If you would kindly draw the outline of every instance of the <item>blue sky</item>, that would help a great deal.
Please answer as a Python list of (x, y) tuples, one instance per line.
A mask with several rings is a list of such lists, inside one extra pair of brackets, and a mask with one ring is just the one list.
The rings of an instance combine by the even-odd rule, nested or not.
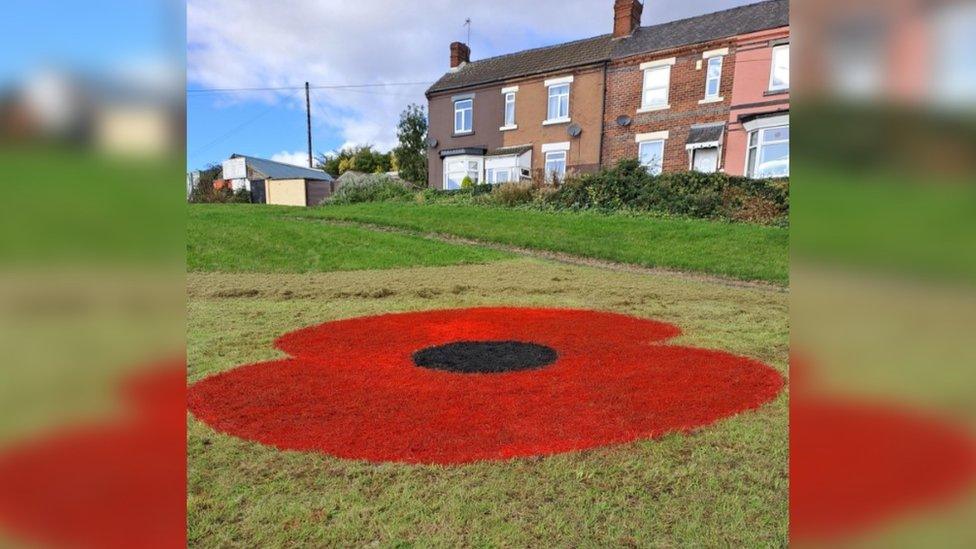
[[(472, 18), (471, 48), (475, 59), (606, 33), (612, 29), (612, 0), (468, 0), (464, 2), (444, 0), (356, 0), (281, 0), (277, 2), (252, 2), (245, 0), (187, 0), (187, 89), (296, 86), (307, 80), (316, 85), (425, 82), (417, 85), (345, 90), (313, 90), (313, 147), (316, 153), (334, 150), (344, 145), (370, 143), (385, 151), (394, 144), (397, 115), (410, 102), (425, 104), (423, 91), (447, 69), (449, 42), (465, 39), (464, 18)], [(236, 152), (298, 163), (306, 156), (304, 98), (302, 90), (287, 91), (187, 94), (187, 168), (193, 170), (224, 159)], [(647, 0), (642, 23), (648, 25), (750, 3), (756, 0)]]
[(5, 0), (0, 18), (0, 34), (8, 47), (0, 48), (0, 85), (7, 85), (22, 78), (38, 67), (52, 65), (92, 73), (104, 73), (131, 66), (171, 61), (182, 62), (184, 35), (184, 8), (181, 0), (89, 0), (85, 1), (45, 0)]

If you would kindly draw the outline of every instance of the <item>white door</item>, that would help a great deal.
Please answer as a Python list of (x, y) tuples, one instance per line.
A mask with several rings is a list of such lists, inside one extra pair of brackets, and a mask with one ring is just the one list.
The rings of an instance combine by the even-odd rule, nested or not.
[(694, 151), (693, 168), (696, 171), (707, 173), (712, 173), (717, 171), (718, 161), (718, 148), (703, 148)]

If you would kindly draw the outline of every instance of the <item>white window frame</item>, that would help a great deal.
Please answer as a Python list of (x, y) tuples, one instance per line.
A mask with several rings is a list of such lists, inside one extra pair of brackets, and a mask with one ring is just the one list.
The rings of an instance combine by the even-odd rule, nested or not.
[(561, 180), (565, 178), (567, 172), (568, 154), (568, 150), (551, 150), (544, 153), (544, 175), (546, 180), (549, 181), (553, 179), (553, 173), (557, 173), (549, 169), (550, 162), (557, 162), (556, 157), (561, 157), (562, 167), (562, 172), (556, 174), (559, 180)]
[[(567, 123), (571, 121), (570, 112), (571, 104), (571, 92), (573, 76), (545, 80), (545, 85), (547, 89), (547, 118), (543, 123), (543, 125)], [(554, 117), (551, 107), (554, 98), (560, 98), (565, 97), (565, 113), (562, 112), (563, 108), (563, 102), (558, 100), (556, 112)], [(559, 93), (554, 95), (554, 91), (564, 87), (565, 93)]]
[[(640, 68), (643, 72), (641, 104), (637, 112), (646, 112), (669, 109), (670, 103), (671, 68), (676, 62), (676, 58), (669, 58), (649, 62), (641, 64)], [(655, 90), (660, 90), (664, 89), (664, 102), (660, 104), (649, 104), (649, 92)], [(648, 84), (652, 74), (665, 74), (663, 86), (656, 86), (652, 87)]]
[[(722, 72), (724, 61), (724, 56), (712, 56), (705, 60), (706, 67), (705, 68), (706, 77), (705, 84), (705, 94), (703, 102), (707, 102), (722, 101), (721, 88)], [(717, 77), (709, 74), (713, 63), (717, 63), (718, 71)], [(715, 81), (715, 91), (711, 95), (709, 92), (709, 83)]]
[[(468, 97), (466, 98), (458, 98), (454, 100), (454, 135), (460, 135), (473, 133), (473, 97)], [(469, 120), (470, 126), (466, 129), (463, 128), (464, 116), (464, 111), (469, 111)], [(462, 127), (459, 128), (459, 123), (458, 114), (461, 113), (461, 121)], [(461, 105), (465, 103), (469, 106), (466, 108), (462, 108)]]
[[(772, 49), (770, 68), (769, 82), (768, 91), (784, 91), (789, 90), (789, 67), (790, 43), (775, 45)], [(787, 81), (784, 85), (774, 86), (775, 73), (776, 69), (776, 60), (778, 52), (783, 52), (784, 50), (787, 60)]]
[[(449, 175), (452, 173), (462, 173), (460, 172), (451, 172), (448, 165), (452, 162), (463, 162), (465, 165), (464, 174), (469, 176), (474, 175), (473, 180), (476, 185), (482, 182), (484, 170), (484, 157), (472, 155), (457, 155), (443, 158), (443, 162), (442, 166), (443, 172), (443, 179), (442, 188), (445, 190), (456, 190), (461, 188), (460, 184), (460, 180), (457, 188), (453, 188), (449, 187)], [(477, 168), (472, 170), (468, 164), (471, 162), (477, 162)]]
[(638, 143), (638, 161), (643, 156), (642, 152), (645, 146), (656, 145), (660, 145), (661, 153), (658, 166), (651, 164), (646, 164), (641, 161), (641, 165), (652, 175), (660, 175), (663, 171), (664, 155), (664, 151), (666, 143), (666, 140), (662, 139), (650, 140), (642, 141)]
[[(508, 91), (504, 93), (503, 122), (503, 126), (500, 127), (500, 131), (512, 130), (518, 128), (516, 121), (516, 91)], [(509, 114), (511, 114), (510, 120), (509, 118)]]
[[(785, 115), (753, 120), (742, 126), (747, 133), (745, 167), (744, 173), (751, 178), (756, 178), (755, 171), (756, 166), (761, 164), (761, 157), (764, 145), (789, 143), (789, 139), (784, 140), (764, 141), (765, 131), (789, 126), (789, 117)], [(789, 166), (788, 165), (786, 174), (778, 177), (789, 177)], [(753, 136), (756, 136), (756, 141), (753, 145)]]

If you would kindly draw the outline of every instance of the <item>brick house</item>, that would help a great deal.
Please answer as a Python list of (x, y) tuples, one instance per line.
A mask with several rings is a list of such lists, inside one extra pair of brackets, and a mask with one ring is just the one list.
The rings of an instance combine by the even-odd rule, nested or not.
[[(738, 47), (757, 48), (770, 30), (768, 41), (789, 42), (789, 0), (773, 0), (649, 27), (639, 26), (644, 6), (639, 0), (615, 0), (612, 34), (475, 61), (466, 45), (456, 42), (451, 45), (451, 69), (427, 91), (430, 120), (428, 161), (431, 187), (457, 189), (464, 177), (493, 184), (541, 175), (591, 171), (626, 158), (637, 158), (653, 172), (690, 170), (742, 172), (748, 142), (733, 107), (748, 115), (764, 112), (750, 110), (754, 92), (751, 86), (735, 87), (735, 77), (754, 78), (755, 69), (740, 68), (737, 59)], [(783, 111), (783, 97), (763, 98)], [(726, 135), (733, 125), (740, 134), (733, 143)], [(733, 146), (743, 149), (730, 155), (727, 150)]]

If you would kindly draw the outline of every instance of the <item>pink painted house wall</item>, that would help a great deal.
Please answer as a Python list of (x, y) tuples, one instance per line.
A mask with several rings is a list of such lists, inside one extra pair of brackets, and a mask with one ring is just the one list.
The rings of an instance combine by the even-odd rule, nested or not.
[(769, 92), (769, 86), (773, 47), (789, 41), (789, 26), (740, 36), (736, 40), (732, 93), (725, 147), (725, 171), (731, 175), (746, 175), (748, 135), (743, 127), (743, 119), (748, 120), (756, 115), (777, 113), (789, 114), (789, 90), (774, 92)]

